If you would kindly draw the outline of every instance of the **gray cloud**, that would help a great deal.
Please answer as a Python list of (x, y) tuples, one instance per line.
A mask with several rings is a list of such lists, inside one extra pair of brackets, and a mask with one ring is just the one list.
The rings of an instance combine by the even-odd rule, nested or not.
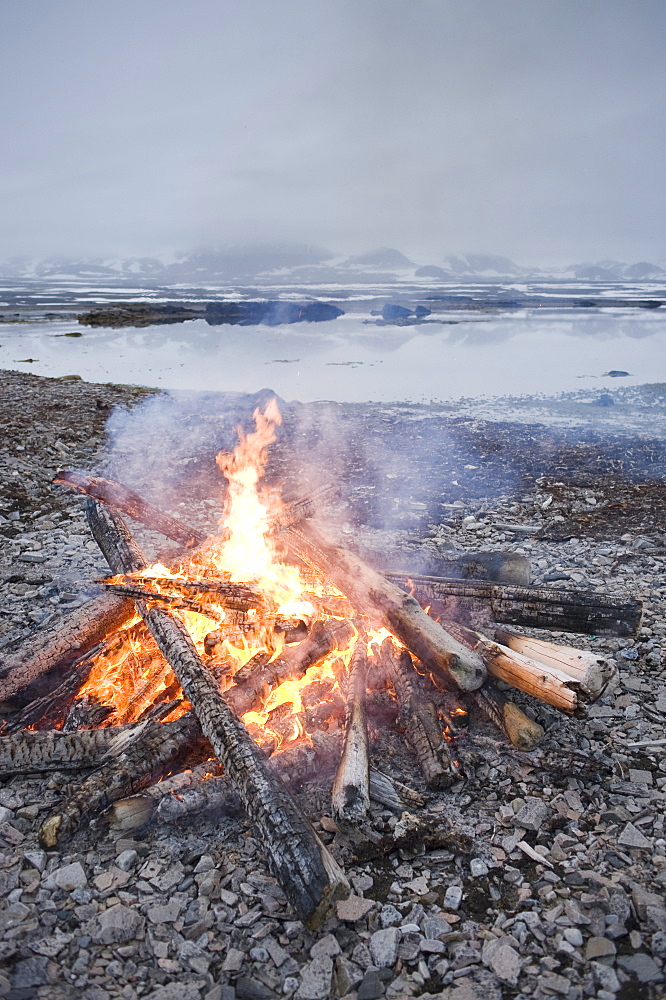
[(381, 244), (394, 245), (423, 262), (463, 250), (487, 250), (534, 263), (606, 257), (664, 259), (664, 35), (666, 8), (662, 0), (474, 0), (243, 0), (116, 0), (111, 4), (81, 0), (26, 0), (0, 8), (0, 122), (5, 148), (0, 164), (3, 221), (0, 254), (140, 254), (241, 240), (307, 240), (350, 252)]

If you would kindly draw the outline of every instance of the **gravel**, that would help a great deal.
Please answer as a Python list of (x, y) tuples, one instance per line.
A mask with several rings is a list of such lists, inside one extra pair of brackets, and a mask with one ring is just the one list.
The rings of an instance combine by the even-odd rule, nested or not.
[[(663, 997), (666, 954), (666, 748), (664, 526), (659, 507), (644, 508), (631, 530), (613, 517), (615, 435), (596, 443), (600, 461), (589, 467), (590, 441), (581, 433), (582, 458), (542, 446), (553, 430), (509, 420), (484, 437), (484, 422), (412, 407), (345, 407), (345, 467), (338, 470), (350, 508), (340, 536), (368, 552), (395, 549), (396, 558), (432, 559), (445, 550), (501, 549), (529, 556), (535, 580), (644, 598), (646, 615), (636, 638), (544, 636), (597, 651), (616, 660), (620, 680), (583, 719), (568, 718), (517, 693), (514, 698), (547, 729), (543, 745), (531, 754), (516, 751), (482, 718), (474, 716), (459, 751), (464, 777), (445, 793), (429, 795), (425, 809), (398, 817), (374, 803), (367, 821), (353, 837), (330, 823), (330, 789), (324, 780), (306, 782), (297, 798), (349, 875), (355, 892), (315, 934), (293, 918), (244, 816), (193, 815), (118, 837), (99, 821), (49, 853), (40, 850), (36, 830), (76, 775), (18, 776), (0, 784), (0, 997), (60, 1000), (235, 1000), (241, 998), (443, 997), (447, 1000)], [(142, 486), (140, 469), (130, 461), (130, 437), (103, 431), (113, 407), (122, 407), (123, 428), (139, 426), (148, 390), (53, 380), (0, 372), (1, 500), (0, 639), (9, 648), (49, 616), (86, 599), (104, 566), (89, 540), (78, 499), (48, 485), (59, 465), (119, 473), (116, 456), (121, 445), (132, 487)], [(163, 506), (206, 529), (220, 513), (201, 454), (210, 455), (201, 420), (198, 453), (189, 459), (179, 436), (172, 445), (173, 462), (186, 471), (188, 494), (174, 476), (163, 490)], [(413, 758), (396, 731), (372, 716), (372, 757), (380, 767), (423, 792)], [(650, 474), (650, 439), (624, 439), (625, 459), (617, 479), (666, 491), (660, 473)], [(491, 467), (456, 475), (464, 436), (467, 464), (481, 466), (480, 442), (500, 439), (518, 456), (497, 479)], [(282, 456), (332, 404), (290, 405), (285, 420), (297, 421), (276, 450)], [(424, 442), (403, 482), (377, 472), (379, 457), (413, 448), (419, 434)], [(429, 447), (446, 423), (452, 444), (448, 464), (426, 474), (422, 491), (415, 472), (440, 460)], [(138, 531), (150, 552), (170, 552), (161, 537)], [(548, 526), (568, 523), (578, 532), (566, 538), (548, 538)], [(515, 534), (501, 525), (539, 525), (539, 533)], [(230, 403), (218, 428), (233, 426)], [(388, 528), (377, 523), (390, 505)], [(145, 470), (153, 462), (144, 442)]]

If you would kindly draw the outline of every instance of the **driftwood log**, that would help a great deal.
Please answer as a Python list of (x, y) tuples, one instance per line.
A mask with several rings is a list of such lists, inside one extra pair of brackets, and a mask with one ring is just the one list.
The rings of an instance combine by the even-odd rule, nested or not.
[(384, 626), (448, 685), (463, 690), (474, 690), (483, 683), (487, 672), (479, 656), (469, 651), (426, 614), (414, 598), (371, 568), (354, 553), (334, 543), (309, 523), (289, 530), (284, 535), (286, 544), (300, 559), (312, 566), (347, 596), (359, 614), (367, 616), (373, 624)]
[(387, 638), (382, 644), (380, 652), (380, 662), (395, 691), (400, 710), (399, 723), (404, 732), (407, 741), (413, 749), (426, 782), (431, 787), (448, 787), (457, 777), (457, 768), (448, 757), (440, 721), (433, 701), (428, 699), (423, 689), (423, 682), (414, 668), (409, 652), (404, 649), (397, 649), (391, 639)]
[(366, 702), (367, 672), (367, 642), (361, 635), (356, 641), (350, 662), (347, 680), (345, 729), (342, 755), (333, 785), (332, 798), (333, 815), (340, 820), (353, 823), (360, 822), (367, 814), (369, 807), (369, 765)]
[[(492, 641), (482, 634), (454, 623), (446, 623), (452, 633), (464, 644), (477, 651), (482, 658), (490, 674), (520, 690), (565, 712), (573, 713), (590, 701), (594, 701), (598, 694), (592, 694), (589, 688), (561, 668), (538, 660), (506, 645)], [(545, 645), (555, 651), (560, 647), (550, 643)], [(571, 650), (572, 655), (579, 651)], [(522, 645), (519, 640), (516, 645)]]
[[(189, 634), (182, 623), (164, 610), (136, 601), (137, 608), (162, 652), (172, 668), (199, 719), (202, 731), (210, 742), (216, 755), (236, 785), (246, 810), (258, 831), (273, 870), (286, 896), (300, 918), (310, 926), (319, 926), (329, 915), (335, 900), (349, 893), (349, 885), (343, 873), (301, 813), (283, 783), (268, 769), (260, 750), (223, 698), (216, 683), (199, 656)], [(128, 573), (143, 569), (147, 563), (127, 527), (117, 514), (90, 501), (88, 515), (92, 531), (113, 571)]]
[(139, 494), (118, 482), (71, 471), (59, 471), (52, 481), (57, 485), (65, 485), (129, 516), (133, 519), (177, 542), (185, 548), (191, 548), (202, 543), (206, 537), (191, 526), (173, 517), (142, 498)]
[(637, 599), (615, 601), (591, 591), (578, 591), (541, 587), (526, 587), (496, 584), (491, 582), (422, 576), (409, 576), (405, 573), (387, 572), (386, 577), (413, 594), (420, 604), (430, 607), (433, 614), (446, 613), (444, 603), (451, 598), (469, 598), (486, 602), (495, 620), (503, 623), (559, 631), (601, 635), (634, 635), (640, 626), (642, 614), (642, 602)]

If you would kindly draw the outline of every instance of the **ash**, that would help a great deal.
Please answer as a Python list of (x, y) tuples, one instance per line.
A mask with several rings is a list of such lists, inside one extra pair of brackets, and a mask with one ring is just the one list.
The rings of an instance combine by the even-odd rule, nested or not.
[[(644, 622), (635, 640), (543, 634), (615, 657), (621, 682), (590, 709), (587, 720), (570, 719), (520, 694), (515, 699), (548, 730), (545, 742), (534, 753), (518, 753), (488, 724), (476, 718), (459, 750), (465, 776), (448, 792), (427, 795), (426, 809), (400, 815), (373, 804), (368, 822), (353, 834), (338, 829), (330, 816), (330, 774), (297, 787), (298, 803), (349, 874), (355, 893), (316, 934), (294, 920), (243, 815), (199, 813), (158, 821), (133, 836), (115, 839), (101, 820), (48, 854), (36, 843), (39, 823), (67, 793), (72, 773), (12, 778), (0, 786), (0, 997), (180, 1000), (291, 997), (301, 1000), (442, 997), (452, 1000), (495, 1000), (502, 997), (653, 998), (663, 997), (666, 953), (665, 727), (664, 445), (657, 435), (607, 434), (586, 426), (558, 428), (416, 406), (291, 404), (285, 416), (285, 432), (271, 460), (296, 483), (300, 470), (288, 467), (288, 455), (309, 456), (309, 484), (333, 473), (324, 460), (333, 422), (339, 433), (335, 465), (340, 537), (366, 554), (391, 551), (403, 565), (429, 567), (444, 550), (500, 550), (529, 556), (535, 582), (589, 588), (646, 600)], [(58, 611), (85, 601), (104, 566), (86, 530), (80, 501), (48, 485), (59, 466), (106, 470), (114, 460), (103, 426), (113, 406), (138, 415), (148, 390), (53, 380), (6, 372), (0, 374), (3, 465), (0, 474), (1, 590), (0, 655)], [(206, 528), (213, 526), (223, 499), (211, 499), (205, 446), (193, 457), (176, 437), (169, 483), (171, 510)], [(371, 720), (373, 763), (424, 793), (414, 758), (376, 711)], [(169, 549), (162, 538), (143, 531), (140, 539), (155, 556)], [(173, 468), (187, 471), (188, 496)], [(523, 850), (525, 845), (544, 857), (541, 864)]]

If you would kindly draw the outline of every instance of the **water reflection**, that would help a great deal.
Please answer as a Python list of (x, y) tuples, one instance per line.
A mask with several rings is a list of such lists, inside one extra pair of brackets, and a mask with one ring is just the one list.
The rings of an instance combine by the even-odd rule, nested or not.
[[(71, 321), (0, 325), (0, 366), (52, 376), (76, 373), (89, 381), (135, 383), (170, 388), (253, 392), (268, 384), (286, 399), (385, 400), (429, 401), (480, 395), (550, 393), (581, 388), (581, 377), (600, 390), (610, 383), (601, 374), (614, 368), (633, 372), (623, 385), (665, 380), (666, 313), (659, 310), (614, 309), (593, 310), (557, 309), (518, 310), (510, 313), (463, 314), (432, 316), (423, 325), (374, 326), (368, 311), (358, 310), (329, 323), (284, 326), (210, 327), (201, 319), (178, 325), (115, 329), (78, 327)], [(83, 337), (64, 336), (69, 332), (83, 333)]]

